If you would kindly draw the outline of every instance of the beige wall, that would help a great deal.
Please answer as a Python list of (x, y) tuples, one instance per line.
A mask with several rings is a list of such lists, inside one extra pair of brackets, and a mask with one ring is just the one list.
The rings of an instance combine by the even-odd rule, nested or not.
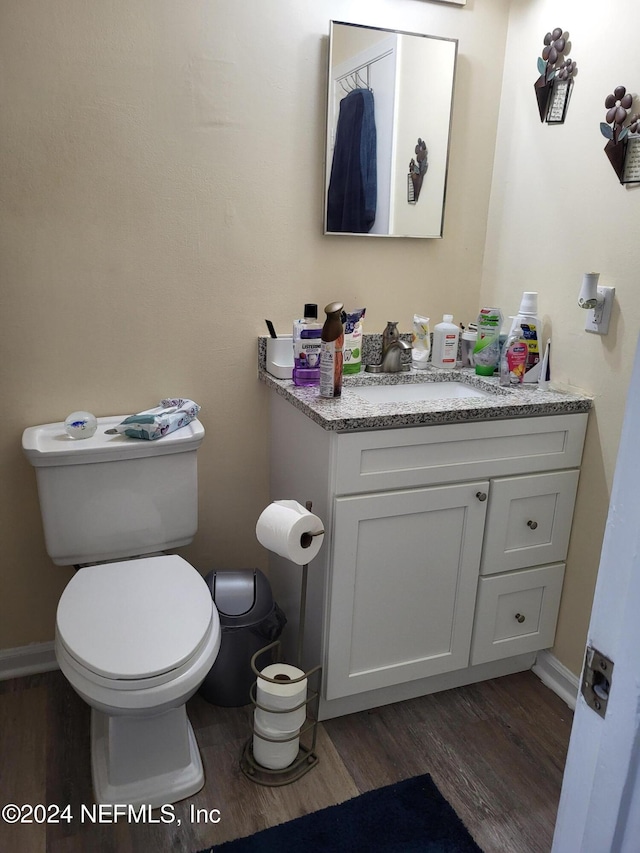
[[(0, 336), (4, 421), (0, 433), (1, 477), (0, 650), (53, 638), (56, 602), (72, 571), (54, 567), (44, 552), (34, 474), (20, 451), (21, 432), (28, 425), (59, 420), (78, 408), (100, 415), (135, 412), (168, 395), (188, 395), (200, 403), (207, 436), (199, 456), (201, 517), (199, 534), (184, 554), (201, 570), (266, 565), (265, 553), (255, 540), (255, 521), (267, 501), (267, 391), (256, 381), (256, 340), (267, 316), (284, 333), (307, 301), (367, 306), (367, 331), (381, 331), (389, 318), (408, 331), (414, 311), (463, 315), (477, 303), (501, 81), (501, 63), (486, 60), (501, 54), (506, 32), (506, 0), (467, 9), (411, 0), (301, 2), (294, 0), (116, 0), (4, 0), (0, 12), (0, 55), (2, 59), (2, 190), (0, 194), (0, 276), (4, 301)], [(461, 38), (463, 56), (459, 65), (445, 239), (413, 241), (322, 236), (322, 196), (329, 19)], [(467, 127), (474, 127), (473, 147), (466, 140)]]
[[(585, 4), (580, 0), (513, 0), (511, 11), (481, 295), (483, 301), (494, 302), (514, 314), (522, 290), (537, 290), (547, 334), (553, 338), (553, 375), (561, 384), (580, 387), (594, 396), (595, 406), (590, 418), (554, 655), (575, 673), (580, 672), (627, 391), (640, 324), (637, 272), (640, 264), (640, 195), (637, 187), (623, 188), (603, 151), (606, 142), (598, 127), (605, 119), (604, 99), (618, 84), (640, 93), (640, 73), (635, 56), (640, 17), (637, 0), (616, 0), (609, 4)], [(565, 125), (549, 126), (539, 121), (533, 87), (537, 74), (536, 64), (546, 32), (558, 26), (568, 29), (578, 70)], [(583, 272), (600, 271), (600, 284), (617, 288), (610, 334), (604, 338), (584, 332), (584, 312), (576, 306)], [(632, 112), (640, 112), (637, 98)]]
[[(389, 37), (389, 33), (383, 30), (373, 30), (365, 28), (353, 27), (348, 29), (342, 26), (336, 26), (333, 32), (332, 57), (331, 67), (333, 68), (375, 44)], [(368, 23), (360, 20), (352, 20), (344, 23)]]
[[(255, 380), (255, 339), (269, 316), (283, 333), (306, 301), (367, 305), (366, 331), (380, 331), (389, 318), (408, 330), (414, 311), (439, 319), (445, 310), (466, 322), (485, 301), (515, 312), (522, 290), (537, 289), (547, 330), (553, 337), (555, 379), (593, 392), (597, 402), (590, 423), (555, 654), (576, 673), (580, 666), (640, 312), (634, 279), (638, 266), (638, 191), (621, 187), (602, 152), (603, 99), (618, 83), (638, 91), (634, 37), (639, 24), (635, 0), (615, 0), (616, 13), (574, 0), (514, 0), (509, 20), (507, 0), (469, 1), (465, 8), (412, 0), (381, 0), (369, 4), (332, 0), (303, 5), (296, 0), (244, 0), (218, 0), (111, 2), (5, 0), (0, 15), (0, 54), (3, 58), (0, 266), (4, 307), (1, 341), (3, 398), (0, 596), (0, 650), (52, 638), (56, 602), (71, 572), (53, 566), (44, 552), (33, 472), (20, 453), (20, 434), (26, 425), (61, 419), (79, 407), (100, 415), (138, 411), (168, 394), (186, 394), (201, 402), (207, 438), (199, 457), (201, 524), (194, 544), (183, 552), (201, 570), (267, 564), (254, 537), (255, 520), (267, 501), (267, 393)], [(460, 39), (444, 240), (405, 240), (321, 236), (328, 26), (330, 18)], [(543, 34), (558, 24), (569, 29), (579, 70), (565, 126), (541, 125), (532, 91)], [(605, 338), (586, 335), (576, 300), (581, 276), (585, 270), (601, 271), (601, 283), (617, 287), (611, 334)]]

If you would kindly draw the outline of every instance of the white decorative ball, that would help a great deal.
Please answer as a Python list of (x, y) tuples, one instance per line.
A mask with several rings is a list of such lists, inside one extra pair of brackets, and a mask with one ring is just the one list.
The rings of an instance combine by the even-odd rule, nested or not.
[(65, 429), (68, 435), (74, 439), (86, 439), (92, 437), (95, 433), (97, 429), (97, 418), (92, 414), (85, 411), (77, 411), (70, 414), (65, 420)]

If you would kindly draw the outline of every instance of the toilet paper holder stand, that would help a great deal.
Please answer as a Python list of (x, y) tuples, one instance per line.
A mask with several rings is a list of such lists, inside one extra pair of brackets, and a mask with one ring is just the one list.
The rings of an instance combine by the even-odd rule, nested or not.
[[(245, 776), (258, 784), (271, 787), (277, 787), (289, 784), (299, 779), (317, 765), (319, 758), (316, 751), (319, 701), (322, 665), (316, 665), (297, 678), (288, 678), (286, 683), (293, 684), (306, 680), (308, 686), (306, 699), (293, 708), (288, 708), (281, 711), (265, 707), (257, 701), (257, 680), (253, 683), (250, 693), (251, 702), (257, 708), (273, 713), (290, 713), (306, 706), (307, 710), (307, 719), (299, 731), (288, 738), (271, 739), (260, 732), (260, 739), (275, 742), (284, 742), (305, 736), (309, 743), (300, 742), (298, 756), (291, 764), (281, 769), (271, 769), (258, 764), (253, 755), (253, 736), (245, 743), (240, 760), (240, 767)], [(299, 623), (296, 667), (302, 671), (302, 655), (306, 614), (306, 605), (308, 562), (302, 566)], [(277, 662), (281, 662), (282, 643), (279, 639), (258, 650), (251, 658), (251, 668), (256, 677), (277, 685), (283, 681), (265, 675), (258, 669), (257, 662), (260, 657), (269, 652), (276, 657)], [(303, 533), (301, 539), (301, 545), (308, 548), (312, 542), (312, 537), (325, 534), (323, 530), (316, 533)], [(311, 512), (312, 503), (307, 500), (306, 509)], [(311, 713), (309, 706), (315, 702), (315, 712)], [(310, 688), (312, 677), (314, 681), (314, 688)]]

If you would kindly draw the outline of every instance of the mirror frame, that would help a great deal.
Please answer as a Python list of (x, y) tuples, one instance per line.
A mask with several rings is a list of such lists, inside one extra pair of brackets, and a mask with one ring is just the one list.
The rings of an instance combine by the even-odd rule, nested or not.
[[(424, 238), (442, 238), (449, 162), (454, 93), (458, 51), (456, 39), (331, 20), (330, 25), (324, 177), (324, 206), (323, 227), (325, 236), (350, 236)], [(334, 144), (341, 100), (345, 97), (336, 87), (360, 89), (362, 101), (375, 102), (363, 90), (373, 91), (376, 74), (379, 96), (375, 100), (376, 124), (385, 131), (376, 130), (377, 160), (376, 188), (382, 204), (375, 204), (375, 220), (368, 230), (328, 230), (329, 194), (333, 169)], [(400, 85), (410, 69), (422, 68), (429, 79), (429, 64), (442, 68), (441, 62), (447, 62), (445, 87), (432, 98), (422, 99), (423, 108), (414, 109), (411, 103), (420, 103), (421, 80), (416, 81), (415, 89)], [(336, 27), (352, 27), (357, 41), (357, 30), (373, 34), (376, 44), (355, 51), (347, 60), (337, 52)], [(427, 40), (434, 48), (429, 57), (423, 54), (418, 61), (425, 66), (410, 65), (412, 49), (418, 46), (418, 40)], [(380, 121), (380, 115), (389, 117), (389, 122)], [(434, 127), (441, 130), (429, 132)]]

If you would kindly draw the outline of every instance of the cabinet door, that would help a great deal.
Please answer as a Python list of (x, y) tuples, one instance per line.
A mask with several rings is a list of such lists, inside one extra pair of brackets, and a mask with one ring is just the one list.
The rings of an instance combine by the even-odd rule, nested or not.
[(553, 644), (561, 595), (564, 571), (564, 563), (480, 578), (476, 611), (471, 661), (473, 665), (551, 647)]
[(564, 560), (567, 553), (579, 474), (578, 470), (565, 471), (492, 480), (481, 570), (482, 575), (505, 572), (516, 569)]
[(324, 677), (327, 700), (467, 667), (468, 663), (488, 486), (486, 482), (339, 498), (335, 500), (333, 553), (330, 590), (327, 657)]

